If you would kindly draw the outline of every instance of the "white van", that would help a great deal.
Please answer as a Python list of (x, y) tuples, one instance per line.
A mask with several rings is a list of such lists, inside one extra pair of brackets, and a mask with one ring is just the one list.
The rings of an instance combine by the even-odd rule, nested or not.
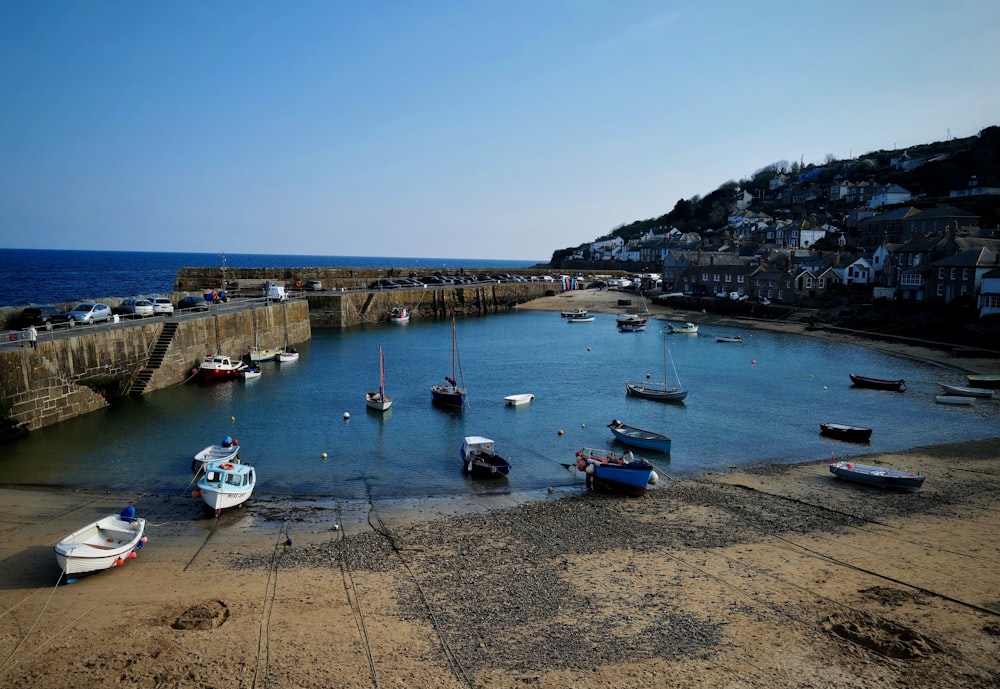
[(280, 285), (269, 284), (266, 293), (267, 299), (273, 301), (284, 301), (288, 299), (286, 292), (285, 287)]

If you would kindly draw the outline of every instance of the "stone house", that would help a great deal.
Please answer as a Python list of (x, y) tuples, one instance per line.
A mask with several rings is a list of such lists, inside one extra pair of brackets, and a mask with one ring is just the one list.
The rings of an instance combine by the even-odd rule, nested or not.
[(998, 256), (985, 247), (975, 247), (962, 252), (933, 262), (926, 277), (925, 301), (949, 304), (959, 297), (966, 296), (974, 297), (980, 294), (984, 275), (998, 267)]
[(983, 274), (981, 287), (977, 302), (977, 306), (980, 318), (987, 316), (1000, 316), (1000, 268), (995, 268)]

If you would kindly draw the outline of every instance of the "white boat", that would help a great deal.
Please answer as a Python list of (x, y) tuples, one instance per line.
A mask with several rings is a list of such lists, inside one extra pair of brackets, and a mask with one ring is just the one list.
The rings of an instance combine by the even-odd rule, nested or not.
[(211, 462), (205, 464), (205, 471), (197, 483), (201, 498), (208, 507), (218, 513), (225, 509), (237, 506), (245, 502), (250, 497), (255, 486), (256, 478), (254, 467), (249, 465), (230, 462)]
[(282, 350), (278, 353), (277, 360), (280, 363), (289, 363), (297, 361), (299, 358), (299, 352), (294, 348)]
[(390, 322), (400, 324), (408, 323), (410, 319), (410, 312), (404, 307), (394, 307), (390, 310), (389, 317)]
[(586, 318), (588, 313), (586, 309), (579, 308), (574, 310), (561, 312), (561, 317), (566, 318)]
[(200, 471), (207, 462), (226, 462), (239, 463), (238, 454), (240, 448), (239, 441), (227, 435), (221, 443), (208, 446), (194, 455), (192, 466), (192, 471)]
[(687, 322), (679, 326), (672, 323), (668, 323), (667, 328), (669, 333), (676, 334), (698, 334), (698, 327), (695, 323)]
[(239, 360), (235, 360), (223, 355), (216, 355), (212, 354), (205, 357), (200, 366), (198, 372), (202, 379), (206, 381), (218, 381), (238, 377), (242, 369), (246, 368), (247, 364)]
[(992, 399), (994, 395), (994, 391), (986, 388), (977, 388), (946, 384), (940, 384), (945, 395), (972, 397), (984, 399)]
[(567, 322), (572, 323), (590, 323), (595, 322), (596, 318), (595, 316), (588, 316), (585, 315), (581, 316), (573, 316), (567, 317)]
[(261, 375), (261, 370), (259, 366), (255, 364), (246, 367), (239, 372), (240, 377), (246, 380), (251, 380), (259, 378)]
[(742, 343), (742, 337), (738, 335), (734, 336), (717, 336), (716, 341), (720, 343)]
[(508, 475), (511, 467), (508, 459), (495, 452), (494, 440), (480, 436), (466, 436), (460, 450), (460, 454), (462, 461), (462, 471), (475, 477), (484, 478), (500, 478)]
[(366, 393), (366, 406), (376, 411), (385, 411), (391, 407), (392, 403), (392, 398), (385, 393), (384, 357), (381, 345), (379, 351), (380, 386), (378, 390)]
[(966, 406), (974, 404), (976, 398), (968, 396), (946, 395), (939, 395), (935, 397), (936, 402), (940, 404), (953, 405), (964, 405)]
[(257, 363), (276, 360), (281, 350), (277, 349), (259, 348), (254, 348), (249, 350), (249, 354), (247, 356), (251, 363)]
[(108, 515), (78, 530), (59, 541), (54, 548), (57, 561), (64, 574), (81, 574), (103, 570), (122, 565), (128, 560), (135, 557), (134, 552), (140, 549), (146, 541), (144, 534), (145, 520), (134, 516), (134, 508), (129, 507), (118, 515)]
[(515, 394), (504, 397), (506, 405), (511, 406), (516, 406), (527, 405), (534, 399), (534, 395), (529, 393), (523, 394)]

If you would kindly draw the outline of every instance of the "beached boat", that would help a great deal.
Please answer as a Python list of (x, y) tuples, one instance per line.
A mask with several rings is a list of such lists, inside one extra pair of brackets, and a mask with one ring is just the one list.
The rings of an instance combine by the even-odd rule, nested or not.
[(624, 423), (615, 418), (608, 426), (614, 436), (622, 443), (643, 449), (667, 453), (671, 452), (671, 438), (662, 434), (638, 428)]
[(220, 443), (209, 445), (194, 455), (192, 466), (192, 471), (200, 471), (207, 462), (228, 462), (239, 463), (238, 454), (240, 448), (239, 441), (227, 435)]
[(523, 394), (518, 394), (510, 395), (505, 397), (505, 404), (509, 406), (520, 406), (529, 404), (534, 399), (534, 395), (530, 393), (525, 393)]
[(144, 535), (145, 519), (135, 517), (135, 510), (130, 506), (117, 515), (109, 515), (87, 525), (59, 541), (54, 548), (58, 564), (65, 574), (82, 574), (99, 571), (124, 564), (127, 560), (135, 557), (134, 553), (140, 549), (147, 540)]
[(391, 407), (392, 403), (392, 398), (385, 393), (385, 382), (384, 359), (383, 351), (380, 344), (379, 351), (379, 364), (380, 382), (378, 390), (366, 393), (366, 406), (370, 409), (377, 411), (385, 411)]
[(622, 454), (611, 451), (585, 447), (576, 453), (576, 465), (578, 470), (586, 474), (587, 487), (599, 486), (614, 491), (636, 496), (645, 494), (648, 486), (657, 484), (659, 478), (651, 464), (644, 460), (635, 458), (629, 450)]
[(836, 423), (827, 423), (819, 423), (822, 435), (841, 440), (852, 442), (869, 442), (873, 430), (869, 428)]
[(849, 376), (852, 382), (857, 387), (900, 392), (906, 390), (906, 384), (904, 380), (894, 380), (880, 379), (857, 375), (850, 372)]
[(587, 317), (587, 309), (579, 308), (574, 310), (561, 312), (561, 317), (568, 318)]
[(217, 514), (223, 510), (240, 505), (249, 499), (255, 486), (256, 478), (254, 467), (249, 465), (230, 462), (211, 462), (205, 464), (203, 474), (197, 483), (198, 490), (204, 503)]
[(991, 374), (967, 374), (966, 378), (970, 386), (978, 388), (987, 388), (996, 389), (1000, 388), (1000, 374), (995, 375)]
[(719, 343), (742, 343), (742, 337), (738, 335), (734, 336), (717, 336), (715, 340)]
[(970, 396), (944, 395), (938, 395), (934, 397), (938, 404), (968, 406), (974, 404), (977, 398)]
[(390, 322), (397, 324), (404, 324), (409, 322), (410, 318), (410, 313), (407, 308), (398, 306), (391, 309), (390, 308), (389, 317)]
[(593, 316), (581, 315), (583, 316), (572, 316), (567, 318), (567, 322), (572, 323), (594, 323), (597, 317)]
[[(686, 397), (688, 392), (682, 385), (672, 358), (668, 353), (665, 336), (663, 339), (663, 364), (664, 378), (662, 384), (648, 381), (626, 381), (626, 394), (629, 395), (660, 402), (681, 403)], [(668, 355), (675, 375), (676, 386), (669, 386), (667, 374), (667, 361)]]
[(496, 453), (493, 440), (480, 436), (466, 436), (460, 450), (462, 462), (462, 471), (478, 478), (500, 478), (508, 475), (511, 467), (508, 459)]
[(844, 461), (833, 461), (829, 466), (829, 471), (839, 478), (857, 483), (911, 492), (919, 491), (925, 479), (923, 476), (910, 472)]
[(668, 322), (667, 327), (667, 332), (674, 334), (698, 334), (698, 325), (690, 322), (687, 322), (681, 325), (676, 325)]
[(198, 373), (201, 379), (205, 381), (211, 382), (237, 378), (242, 370), (248, 367), (246, 363), (238, 360), (234, 360), (227, 356), (211, 354), (205, 357), (198, 369)]
[(995, 393), (991, 389), (970, 387), (947, 384), (939, 384), (945, 395), (972, 397), (984, 399), (992, 399)]
[(432, 401), (439, 405), (461, 409), (465, 405), (466, 391), (464, 386), (460, 387), (457, 382), (456, 371), (460, 371), (457, 364), (458, 358), (455, 320), (453, 316), (452, 321), (451, 343), (452, 357), (452, 369), (451, 376), (444, 376), (448, 385), (435, 385), (431, 386)]

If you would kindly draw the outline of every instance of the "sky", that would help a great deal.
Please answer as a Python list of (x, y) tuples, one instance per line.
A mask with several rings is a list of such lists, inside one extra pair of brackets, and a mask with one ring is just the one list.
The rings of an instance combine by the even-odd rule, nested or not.
[(268, 1), (0, 0), (0, 247), (19, 248), (549, 260), (553, 251), (597, 239), (621, 225), (669, 213), (678, 200), (702, 196), (778, 161), (816, 163), (976, 134), (1000, 122), (1000, 4), (994, 0), (759, 1), (733, 0), (382, 0)]

